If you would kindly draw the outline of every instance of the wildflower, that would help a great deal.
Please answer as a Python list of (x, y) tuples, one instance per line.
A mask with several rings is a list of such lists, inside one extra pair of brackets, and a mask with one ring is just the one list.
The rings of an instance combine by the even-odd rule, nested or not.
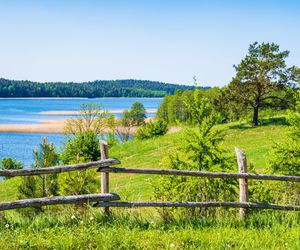
[(85, 223), (81, 220), (80, 223), (81, 224)]
[(71, 218), (73, 220), (76, 218), (75, 215), (72, 215)]
[(5, 227), (6, 228), (8, 229), (10, 226), (9, 224), (6, 224)]
[(94, 219), (92, 215), (89, 219), (92, 221)]
[(175, 246), (174, 242), (173, 244), (172, 242), (170, 245), (171, 248), (174, 248)]

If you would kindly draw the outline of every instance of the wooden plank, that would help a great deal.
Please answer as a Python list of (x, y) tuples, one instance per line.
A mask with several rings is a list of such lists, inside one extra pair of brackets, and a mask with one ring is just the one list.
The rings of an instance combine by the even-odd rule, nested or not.
[(185, 208), (192, 207), (213, 207), (236, 208), (251, 208), (264, 209), (285, 210), (300, 211), (300, 206), (286, 205), (279, 205), (267, 203), (259, 203), (243, 202), (245, 203), (237, 202), (117, 202), (111, 201), (113, 202), (97, 202), (93, 207), (127, 207), (131, 208), (146, 207), (187, 207)]
[[(237, 160), (238, 165), (238, 169), (239, 173), (247, 173), (247, 162), (245, 153), (240, 149), (236, 147), (235, 149)], [(243, 179), (239, 179), (239, 191), (240, 201), (241, 203), (248, 202), (248, 180), (245, 178), (241, 178)], [(244, 218), (247, 214), (247, 209), (245, 208), (240, 208), (239, 213), (242, 218)]]
[[(101, 173), (101, 192), (102, 194), (107, 193), (109, 193), (109, 173)], [(108, 146), (107, 142), (102, 140), (101, 142), (100, 140), (100, 146), (101, 160), (105, 160), (109, 158), (108, 153)], [(105, 207), (103, 210), (104, 214), (108, 215), (109, 213), (109, 207)]]
[(84, 170), (93, 168), (106, 167), (111, 165), (115, 165), (120, 164), (120, 161), (116, 159), (106, 159), (104, 160), (86, 163), (72, 165), (60, 166), (56, 166), (44, 168), (20, 169), (22, 170), (0, 170), (0, 176), (7, 176), (11, 177), (18, 176), (29, 176), (33, 175), (50, 174), (54, 174), (73, 171)]
[(237, 179), (242, 178), (253, 179), (272, 180), (283, 181), (300, 182), (300, 176), (295, 176), (273, 175), (261, 174), (243, 173), (239, 173), (217, 172), (212, 172), (194, 171), (182, 170), (160, 169), (153, 169), (131, 168), (118, 168), (114, 167), (110, 168), (106, 167), (101, 167), (97, 170), (100, 172), (115, 173), (123, 173), (146, 174), (168, 175), (189, 176), (200, 177), (223, 178), (233, 178)]
[(116, 194), (112, 194), (106, 193), (108, 194), (86, 194), (82, 195), (64, 196), (57, 196), (51, 197), (37, 198), (18, 200), (17, 201), (3, 202), (0, 203), (0, 210), (5, 210), (21, 208), (28, 207), (36, 207), (50, 205), (64, 204), (85, 203), (92, 202), (107, 201), (111, 201), (118, 200), (121, 198)]

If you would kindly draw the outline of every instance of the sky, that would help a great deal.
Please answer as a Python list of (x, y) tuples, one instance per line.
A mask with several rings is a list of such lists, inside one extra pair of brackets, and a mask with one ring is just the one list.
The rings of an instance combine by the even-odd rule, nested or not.
[(289, 66), (295, 65), (300, 66), (300, 0), (209, 0), (205, 1), (181, 0), (114, 0), (98, 1), (86, 0), (78, 1), (40, 0), (4, 1), (0, 0), (0, 77), (10, 79), (48, 82), (53, 81), (76, 82), (115, 79), (140, 79), (182, 84), (192, 84), (195, 75), (200, 86), (223, 86), (229, 83), (235, 73), (233, 65), (238, 63), (245, 57), (249, 44), (256, 42), (274, 42), (280, 45), (280, 50), (290, 50), (290, 55), (287, 61)]

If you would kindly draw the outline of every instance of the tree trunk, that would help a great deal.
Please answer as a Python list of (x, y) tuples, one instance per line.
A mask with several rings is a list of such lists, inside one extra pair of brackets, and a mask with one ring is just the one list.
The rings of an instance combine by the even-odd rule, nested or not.
[(253, 118), (252, 122), (254, 126), (258, 126), (258, 114), (259, 108), (258, 107), (254, 107), (253, 110)]

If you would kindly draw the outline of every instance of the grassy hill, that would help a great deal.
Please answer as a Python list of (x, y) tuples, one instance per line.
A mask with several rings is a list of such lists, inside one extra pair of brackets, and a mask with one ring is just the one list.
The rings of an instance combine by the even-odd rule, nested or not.
[[(113, 213), (110, 217), (103, 216), (100, 209), (91, 208), (74, 210), (71, 206), (58, 207), (56, 206), (44, 213), (30, 217), (22, 216), (18, 211), (9, 211), (0, 214), (2, 218), (0, 225), (0, 243), (1, 249), (17, 249), (21, 248), (34, 249), (154, 249), (300, 249), (299, 213), (293, 212), (284, 212), (262, 211), (251, 215), (245, 221), (241, 220), (236, 216), (237, 210), (226, 210), (226, 216), (217, 220), (204, 217), (181, 220), (163, 220), (158, 214), (156, 209), (112, 209)], [(226, 134), (223, 146), (230, 154), (234, 154), (234, 147), (238, 146), (244, 149), (248, 157), (248, 161), (255, 166), (258, 172), (265, 172), (269, 157), (269, 152), (274, 142), (283, 142), (288, 132), (286, 126), (279, 124), (252, 128), (242, 124), (233, 123), (219, 126)], [(110, 156), (120, 159), (122, 167), (139, 168), (161, 168), (161, 162), (174, 148), (180, 144), (184, 135), (181, 131), (145, 141), (133, 141), (110, 148)], [(151, 175), (111, 174), (111, 191), (120, 194), (122, 200), (146, 200), (150, 198), (152, 190), (151, 183), (155, 183), (157, 177)], [(0, 182), (0, 201), (16, 199), (17, 185), (20, 178), (15, 178)]]
[[(239, 147), (245, 150), (248, 159), (248, 163), (253, 165), (257, 172), (264, 173), (266, 168), (269, 157), (269, 152), (275, 142), (283, 142), (288, 132), (287, 127), (281, 124), (273, 125), (268, 125), (257, 127), (250, 127), (244, 124), (233, 123), (218, 126), (224, 131), (226, 137), (222, 146), (231, 154), (234, 155), (234, 147)], [(182, 131), (166, 135), (165, 136), (143, 141), (130, 141), (126, 143), (115, 146), (109, 150), (110, 157), (118, 158), (121, 162), (121, 167), (136, 168), (162, 168), (161, 164), (162, 160), (167, 158), (169, 153), (177, 147), (184, 138)], [(149, 199), (151, 195), (152, 189), (151, 183), (156, 180), (156, 176), (150, 175), (122, 174), (111, 174), (111, 192), (119, 193), (123, 200), (138, 200)], [(17, 186), (19, 178), (14, 178), (4, 182), (0, 182), (0, 201), (16, 199), (17, 190)]]

